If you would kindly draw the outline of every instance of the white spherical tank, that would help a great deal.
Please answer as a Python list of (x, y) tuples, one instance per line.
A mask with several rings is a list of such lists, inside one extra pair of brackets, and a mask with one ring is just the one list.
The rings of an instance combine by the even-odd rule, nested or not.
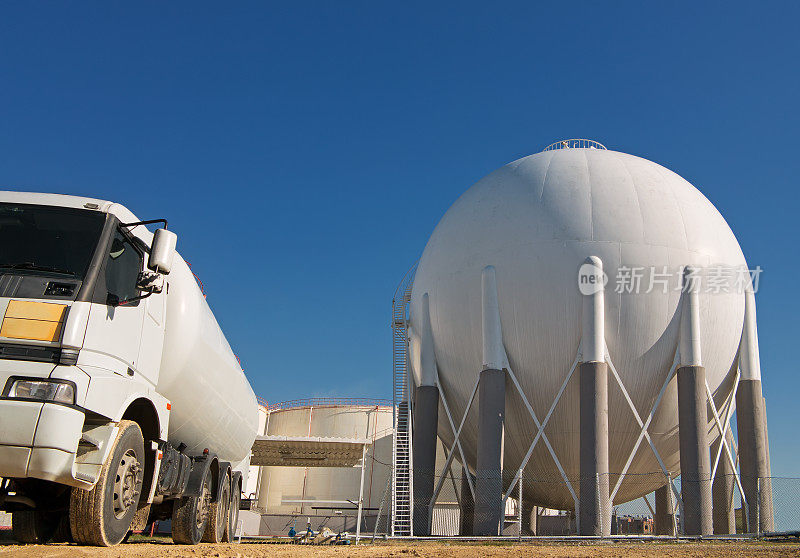
[[(598, 148), (568, 148), (544, 151), (507, 164), (476, 183), (455, 202), (436, 227), (419, 262), (413, 284), (410, 313), (411, 361), (418, 384), (420, 380), (418, 334), (426, 329), (423, 298), (427, 293), (435, 362), (443, 392), (458, 424), (482, 367), (482, 269), (491, 265), (495, 270), (502, 337), (509, 364), (540, 421), (546, 416), (578, 353), (581, 339), (582, 296), (578, 288), (578, 270), (588, 256), (600, 257), (609, 280), (605, 293), (605, 337), (610, 357), (639, 414), (645, 419), (669, 374), (678, 344), (681, 271), (685, 265), (741, 271), (748, 267), (730, 227), (712, 204), (689, 182), (660, 165), (635, 156)], [(730, 391), (744, 315), (744, 296), (734, 289), (700, 294), (701, 347), (708, 383), (719, 406)], [(579, 400), (577, 374), (573, 375), (544, 430), (569, 479), (579, 479)], [(545, 444), (539, 442), (524, 472), (526, 498), (547, 508), (572, 509), (573, 500)], [(609, 466), (613, 488), (641, 431), (617, 383), (609, 372)], [(516, 472), (537, 430), (513, 384), (507, 380), (504, 455), (504, 470)], [(672, 476), (679, 474), (677, 394), (675, 378), (669, 383), (648, 432)], [(645, 494), (666, 483), (663, 473), (646, 441), (642, 443), (614, 500), (618, 504)], [(460, 437), (471, 469), (475, 468), (478, 404), (474, 405)], [(449, 446), (454, 438), (442, 408), (439, 414), (439, 434)]]

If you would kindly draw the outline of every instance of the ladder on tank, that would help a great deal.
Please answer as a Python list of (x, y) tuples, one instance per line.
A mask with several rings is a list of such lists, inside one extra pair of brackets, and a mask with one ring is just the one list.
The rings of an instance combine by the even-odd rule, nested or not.
[(412, 465), (412, 415), (411, 410), (408, 353), (408, 306), (410, 301), (412, 282), (416, 264), (405, 276), (396, 290), (392, 305), (393, 369), (393, 446), (390, 536), (411, 536), (413, 532), (413, 505), (412, 500), (413, 488)]

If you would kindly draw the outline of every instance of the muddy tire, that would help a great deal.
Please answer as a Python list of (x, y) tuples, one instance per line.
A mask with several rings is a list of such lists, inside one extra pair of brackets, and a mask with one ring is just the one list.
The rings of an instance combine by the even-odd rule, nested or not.
[(207, 524), (202, 539), (203, 542), (207, 542), (218, 543), (223, 541), (224, 536), (229, 519), (231, 487), (230, 476), (226, 474), (221, 481), (223, 484), (220, 490), (220, 495), (218, 500), (210, 504)]
[(223, 542), (233, 542), (235, 537), (239, 514), (241, 499), (241, 491), (238, 482), (234, 482), (232, 488), (230, 498), (230, 503), (228, 513), (228, 518), (226, 528), (223, 537)]
[(200, 496), (183, 497), (175, 501), (173, 505), (172, 524), (172, 536), (174, 543), (196, 545), (201, 541), (209, 521), (209, 513), (211, 505), (211, 470), (207, 469), (202, 482)]
[(50, 541), (58, 528), (60, 517), (53, 514), (30, 510), (16, 511), (12, 513), (12, 536), (15, 541), (24, 544), (43, 544)]
[(70, 526), (73, 539), (79, 544), (101, 546), (112, 546), (120, 543), (127, 534), (137, 510), (142, 488), (145, 459), (143, 438), (141, 430), (135, 422), (124, 420), (118, 423), (119, 430), (106, 462), (103, 466), (98, 482), (91, 490), (73, 489), (70, 498)]

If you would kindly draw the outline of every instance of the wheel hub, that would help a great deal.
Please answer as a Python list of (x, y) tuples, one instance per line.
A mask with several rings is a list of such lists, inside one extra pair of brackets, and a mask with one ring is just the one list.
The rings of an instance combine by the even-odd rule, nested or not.
[(136, 505), (138, 496), (139, 475), (141, 471), (141, 466), (133, 450), (128, 450), (122, 457), (117, 468), (115, 477), (113, 498), (114, 506), (114, 512), (117, 519), (125, 515), (132, 505)]

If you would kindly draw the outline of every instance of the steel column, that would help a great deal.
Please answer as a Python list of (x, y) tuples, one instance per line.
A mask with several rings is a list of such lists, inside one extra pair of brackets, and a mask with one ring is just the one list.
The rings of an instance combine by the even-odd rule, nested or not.
[(478, 536), (498, 536), (500, 527), (500, 523), (503, 518), (501, 506), (503, 494), (502, 477), (502, 456), (505, 406), (505, 374), (502, 370), (488, 369), (480, 372), (479, 387), (479, 412), (475, 507), (474, 526), (474, 534)]
[(462, 467), (461, 489), (460, 492), (461, 496), (460, 525), (460, 536), (469, 536), (473, 535), (474, 514), (474, 509), (475, 503), (472, 495), (472, 491), (470, 485), (471, 475), (466, 467)]
[[(713, 528), (714, 534), (736, 534), (734, 502), (735, 471), (727, 459), (722, 459), (719, 464), (713, 482), (712, 488), (713, 510)], [(713, 451), (716, 453), (722, 443), (722, 436), (715, 442)], [(732, 446), (733, 438), (729, 430), (726, 430), (726, 436), (729, 446)]]
[(436, 386), (423, 385), (416, 387), (416, 394), (413, 411), (413, 473), (414, 477), (413, 488), (413, 528), (415, 536), (429, 536), (431, 532), (429, 505), (434, 491), (434, 481), (436, 466), (436, 453), (439, 399), (439, 391)]
[(774, 522), (769, 465), (769, 451), (767, 439), (766, 414), (762, 391), (760, 361), (756, 321), (755, 296), (749, 285), (745, 293), (745, 309), (743, 331), (740, 346), (740, 362), (741, 378), (736, 396), (736, 407), (740, 472), (742, 486), (748, 504), (748, 531), (754, 533), (774, 530)]
[(602, 261), (594, 256), (586, 259), (579, 272), (579, 287), (583, 297), (581, 349), (582, 362), (579, 369), (580, 419), (580, 487), (578, 521), (580, 535), (608, 536), (611, 532), (609, 493), (608, 407), (608, 367), (606, 363), (604, 328), (604, 299), (602, 269)]
[(662, 535), (675, 536), (675, 502), (671, 482), (655, 490), (655, 506), (654, 529), (656, 535)]

